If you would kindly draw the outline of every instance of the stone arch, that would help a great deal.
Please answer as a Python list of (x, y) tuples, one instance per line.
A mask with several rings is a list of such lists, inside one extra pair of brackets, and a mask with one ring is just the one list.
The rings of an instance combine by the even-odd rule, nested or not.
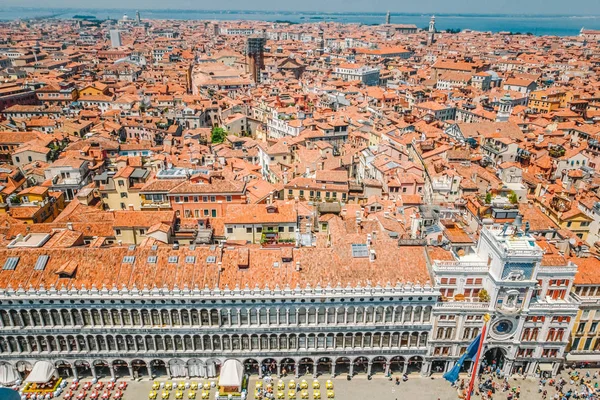
[(303, 359), (302, 357), (298, 363), (298, 373), (301, 374), (312, 374), (313, 370), (314, 362), (313, 358), (305, 357)]
[(174, 378), (187, 376), (187, 366), (185, 362), (183, 360), (179, 359), (171, 359), (168, 364), (169, 366), (170, 371), (170, 375)]
[(93, 375), (90, 364), (87, 361), (83, 360), (76, 360), (74, 363), (76, 374), (79, 378), (92, 377)]
[(377, 356), (372, 359), (371, 364), (371, 375), (380, 374), (382, 374), (386, 372), (387, 360), (385, 357), (381, 356)]
[(368, 369), (369, 360), (365, 357), (361, 356), (354, 359), (353, 364), (353, 370), (354, 374), (367, 373)]
[(134, 379), (138, 379), (140, 377), (149, 376), (149, 372), (148, 370), (147, 363), (143, 360), (139, 359), (135, 359), (131, 361), (131, 363), (132, 371), (134, 376), (133, 377)]
[(222, 364), (221, 360), (215, 358), (211, 358), (206, 361), (207, 371), (207, 377), (209, 378), (213, 378), (219, 375), (221, 366)]
[(413, 356), (409, 358), (408, 362), (407, 373), (420, 373), (421, 370), (423, 365), (423, 357), (419, 356)]
[(275, 359), (271, 358), (266, 358), (261, 361), (261, 371), (262, 375), (269, 375), (276, 374), (277, 372), (277, 362)]
[(333, 363), (331, 358), (329, 357), (322, 357), (317, 360), (317, 367), (316, 371), (318, 376), (332, 373), (332, 367)]
[(258, 361), (255, 359), (247, 359), (243, 361), (244, 370), (246, 374), (251, 375), (258, 375), (260, 372), (259, 368), (260, 368)]
[(404, 357), (400, 356), (395, 356), (390, 359), (390, 373), (394, 374), (395, 373), (402, 373), (404, 372), (404, 368), (406, 361)]
[(338, 357), (336, 360), (336, 373), (339, 374), (350, 374), (350, 372), (351, 360), (347, 357)]
[(29, 361), (21, 360), (23, 361), (18, 361), (15, 365), (18, 373), (22, 376), (23, 380), (28, 376), (31, 371), (33, 367), (33, 366)]
[(111, 376), (111, 365), (105, 360), (97, 360), (93, 361), (92, 366), (95, 370), (96, 374), (99, 378)]
[(188, 373), (190, 377), (199, 377), (206, 378), (207, 376), (206, 364), (203, 360), (199, 359), (189, 359), (187, 363)]
[(69, 378), (73, 376), (72, 364), (67, 361), (63, 360), (57, 360), (54, 364), (55, 367), (59, 376), (65, 378)]
[(149, 364), (155, 377), (166, 376), (167, 376), (167, 373), (166, 364), (163, 360), (157, 359), (153, 359), (155, 360), (151, 360)]
[(118, 377), (122, 377), (129, 376), (130, 374), (129, 370), (129, 366), (127, 362), (125, 360), (117, 359), (112, 362), (112, 367), (116, 376)]
[(285, 358), (280, 361), (281, 368), (281, 372), (282, 376), (286, 376), (289, 374), (294, 374), (296, 369), (296, 363), (294, 359), (290, 358)]

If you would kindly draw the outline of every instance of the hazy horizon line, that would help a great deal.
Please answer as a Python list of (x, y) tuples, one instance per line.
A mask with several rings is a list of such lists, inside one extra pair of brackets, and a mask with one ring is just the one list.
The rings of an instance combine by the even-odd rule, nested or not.
[(374, 11), (329, 11), (307, 10), (288, 10), (282, 9), (278, 10), (268, 9), (222, 9), (188, 8), (183, 7), (173, 8), (139, 8), (121, 7), (117, 8), (113, 7), (107, 8), (77, 6), (61, 7), (52, 7), (10, 6), (5, 7), (12, 9), (63, 10), (113, 11), (128, 10), (149, 11), (185, 11), (235, 13), (254, 13), (258, 12), (271, 14), (282, 13), (308, 13), (319, 14), (342, 15), (351, 15), (355, 14), (366, 15), (380, 15), (385, 16), (389, 11), (391, 15), (418, 16), (425, 15), (448, 16), (469, 16), (522, 17), (582, 17), (582, 19), (590, 19), (600, 17), (600, 13), (592, 15), (588, 14), (564, 13), (481, 13), (459, 12), (452, 13), (444, 12), (425, 11), (417, 12), (403, 12), (390, 10)]

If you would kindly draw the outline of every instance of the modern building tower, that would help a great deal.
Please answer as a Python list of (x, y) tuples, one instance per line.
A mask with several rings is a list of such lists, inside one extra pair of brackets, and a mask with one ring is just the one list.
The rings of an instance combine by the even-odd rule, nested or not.
[(122, 46), (121, 35), (119, 30), (115, 29), (111, 30), (110, 31), (110, 35), (111, 47), (113, 48), (117, 48)]
[(260, 81), (260, 70), (264, 68), (264, 47), (266, 43), (266, 39), (262, 36), (255, 35), (247, 38), (246, 49), (246, 63), (249, 69), (249, 72), (253, 80), (257, 83)]

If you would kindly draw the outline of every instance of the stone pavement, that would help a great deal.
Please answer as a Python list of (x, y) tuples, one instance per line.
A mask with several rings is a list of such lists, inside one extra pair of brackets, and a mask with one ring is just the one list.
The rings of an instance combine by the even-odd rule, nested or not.
[[(398, 385), (384, 377), (380, 375), (374, 376), (372, 380), (367, 380), (366, 375), (357, 375), (349, 382), (344, 375), (334, 379), (335, 400), (458, 400), (457, 390), (453, 388), (438, 373), (432, 377), (426, 378), (415, 375), (409, 376), (409, 380)], [(146, 378), (140, 381), (130, 381), (127, 377), (126, 380), (130, 384), (124, 394), (124, 400), (147, 400), (153, 382)], [(510, 385), (514, 387), (520, 386), (522, 400), (542, 399), (538, 391), (538, 380), (531, 378), (524, 379), (511, 377)], [(258, 378), (253, 376), (248, 387), (249, 395), (248, 400), (255, 400), (254, 394), (255, 384)], [(202, 383), (208, 381), (216, 382), (217, 378), (212, 379), (174, 379), (169, 381), (176, 383), (184, 381)], [(299, 383), (302, 379), (306, 379), (309, 384), (309, 399), (312, 400), (312, 376), (307, 375), (294, 380)], [(318, 378), (321, 384), (322, 399), (325, 400), (325, 383), (328, 377), (324, 376)], [(492, 398), (502, 400), (506, 399), (507, 393), (499, 391)], [(551, 400), (556, 390), (548, 389), (548, 399)], [(286, 382), (286, 400), (288, 400), (287, 393), (287, 383), (292, 377), (282, 379)], [(214, 399), (215, 389), (211, 389), (210, 400)], [(172, 391), (169, 400), (175, 400), (174, 390)], [(568, 373), (564, 372), (559, 375), (567, 379)], [(169, 380), (165, 378), (157, 378), (159, 382)], [(187, 399), (187, 389), (184, 393), (184, 400)], [(567, 390), (576, 386), (566, 385)], [(460, 377), (468, 381), (468, 377), (465, 375)], [(474, 396), (474, 399), (480, 400), (481, 396)], [(199, 391), (196, 399), (201, 399)], [(587, 370), (580, 370), (584, 375)], [(274, 377), (274, 384), (279, 380)], [(101, 381), (108, 381), (108, 379), (101, 379)], [(594, 370), (589, 370), (592, 375)], [(300, 399), (299, 393), (296, 399)]]

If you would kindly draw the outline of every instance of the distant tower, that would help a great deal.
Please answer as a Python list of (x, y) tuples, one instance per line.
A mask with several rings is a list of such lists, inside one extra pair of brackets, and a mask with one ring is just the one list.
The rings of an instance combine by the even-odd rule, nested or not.
[(320, 55), (324, 54), (324, 47), (325, 49), (324, 40), (324, 32), (321, 30), (320, 29), (317, 43), (317, 50)]
[(117, 48), (122, 46), (121, 37), (120, 31), (116, 29), (112, 30), (110, 30), (110, 35), (111, 47), (113, 48)]
[(248, 66), (250, 74), (253, 80), (257, 83), (260, 81), (260, 72), (264, 67), (264, 47), (266, 43), (264, 36), (255, 35), (247, 38), (246, 49), (246, 63)]
[(500, 103), (496, 118), (496, 122), (507, 122), (512, 112), (512, 99), (508, 93), (507, 93), (500, 99), (499, 103)]
[(391, 20), (391, 18), (390, 11), (387, 11), (386, 18), (386, 25), (389, 25)]
[(435, 41), (435, 34), (436, 30), (435, 25), (435, 16), (432, 16), (430, 20), (428, 34), (428, 44), (430, 45), (434, 43)]
[(213, 26), (213, 35), (215, 36), (219, 36), (220, 34), (220, 30), (219, 25), (218, 23), (214, 23)]
[(136, 21), (139, 26), (141, 23), (141, 19), (140, 12), (138, 11), (136, 11)]

